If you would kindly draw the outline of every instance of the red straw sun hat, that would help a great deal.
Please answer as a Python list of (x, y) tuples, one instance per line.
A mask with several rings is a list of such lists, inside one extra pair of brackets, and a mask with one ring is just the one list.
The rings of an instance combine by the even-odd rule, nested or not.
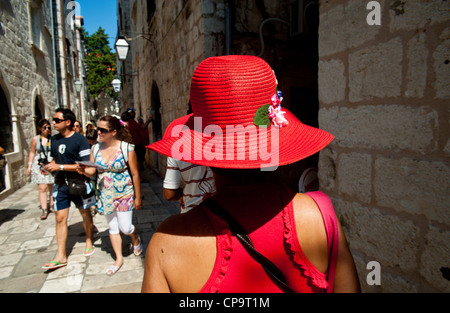
[(258, 57), (234, 55), (208, 58), (199, 64), (192, 77), (190, 96), (193, 113), (175, 120), (168, 126), (162, 140), (146, 147), (168, 156), (194, 164), (220, 168), (251, 169), (258, 168), (271, 169), (298, 161), (314, 154), (322, 149), (332, 141), (334, 137), (325, 131), (302, 124), (292, 113), (281, 107), (281, 94), (277, 92), (277, 82), (273, 71), (265, 61)]

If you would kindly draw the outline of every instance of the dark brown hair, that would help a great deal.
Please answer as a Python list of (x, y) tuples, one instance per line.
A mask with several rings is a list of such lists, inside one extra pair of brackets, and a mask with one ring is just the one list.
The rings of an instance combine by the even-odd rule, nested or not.
[(38, 134), (42, 135), (41, 134), (41, 131), (44, 126), (47, 125), (51, 126), (51, 123), (46, 119), (41, 119), (38, 123)]
[(116, 130), (117, 132), (116, 138), (119, 140), (127, 142), (133, 144), (133, 139), (131, 133), (129, 129), (123, 125), (122, 125), (120, 120), (113, 116), (108, 115), (101, 118), (100, 121), (102, 121), (106, 122), (111, 130)]

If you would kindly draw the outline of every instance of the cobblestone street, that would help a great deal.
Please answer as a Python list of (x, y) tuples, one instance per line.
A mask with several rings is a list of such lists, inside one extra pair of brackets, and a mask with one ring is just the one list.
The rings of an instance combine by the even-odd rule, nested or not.
[(124, 266), (111, 278), (104, 273), (114, 261), (114, 255), (109, 237), (108, 228), (105, 217), (98, 214), (94, 217), (94, 239), (95, 253), (89, 257), (84, 257), (85, 239), (81, 216), (76, 208), (71, 207), (68, 224), (69, 228), (67, 244), (68, 266), (50, 272), (40, 269), (44, 264), (53, 259), (56, 253), (55, 222), (54, 214), (50, 214), (47, 220), (41, 221), (40, 216), (37, 185), (29, 184), (0, 202), (0, 244), (2, 248), (0, 252), (0, 293), (99, 293), (120, 292), (135, 293), (140, 292), (144, 269), (145, 250), (152, 235), (161, 221), (179, 210), (177, 202), (169, 203), (162, 198), (162, 180), (152, 172), (147, 170), (142, 173), (143, 181), (141, 185), (143, 198), (143, 208), (134, 214), (133, 221), (143, 241), (144, 251), (141, 256), (136, 257), (132, 252), (130, 237), (123, 236)]

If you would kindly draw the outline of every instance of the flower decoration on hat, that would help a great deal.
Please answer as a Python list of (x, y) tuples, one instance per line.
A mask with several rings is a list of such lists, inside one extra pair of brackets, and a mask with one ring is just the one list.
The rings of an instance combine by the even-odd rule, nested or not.
[(281, 103), (283, 99), (281, 91), (277, 91), (271, 98), (271, 104), (265, 105), (259, 108), (255, 114), (254, 123), (255, 125), (260, 127), (263, 126), (270, 126), (272, 123), (275, 127), (279, 128), (287, 126), (289, 123), (287, 119), (283, 116), (287, 113), (283, 110), (282, 112)]
[(281, 103), (283, 99), (281, 91), (278, 91), (277, 93), (273, 95), (271, 100), (272, 102), (268, 109), (269, 114), (268, 115), (274, 125), (279, 128), (283, 127), (288, 125), (289, 123), (285, 117), (283, 116), (287, 113), (286, 112), (281, 110)]

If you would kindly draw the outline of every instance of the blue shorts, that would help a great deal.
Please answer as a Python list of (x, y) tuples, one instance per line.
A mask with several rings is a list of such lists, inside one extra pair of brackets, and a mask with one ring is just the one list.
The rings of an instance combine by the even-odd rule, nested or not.
[(55, 184), (53, 186), (52, 194), (54, 201), (54, 210), (58, 211), (70, 208), (70, 203), (73, 202), (78, 209), (88, 209), (96, 204), (96, 199), (95, 201), (96, 196), (91, 184), (87, 182), (87, 189), (88, 193), (87, 195), (79, 196), (70, 195), (68, 192), (68, 188), (66, 184), (61, 185)]

